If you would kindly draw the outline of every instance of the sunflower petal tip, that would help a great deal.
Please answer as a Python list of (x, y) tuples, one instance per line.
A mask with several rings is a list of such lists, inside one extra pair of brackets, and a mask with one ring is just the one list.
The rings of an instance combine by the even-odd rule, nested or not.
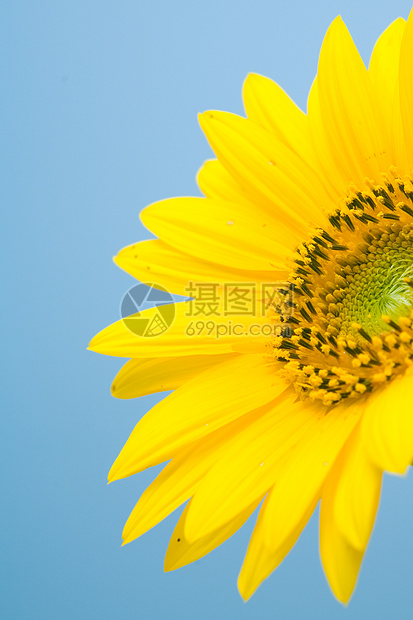
[(238, 579), (237, 585), (239, 593), (244, 603), (246, 603), (251, 597), (255, 591), (256, 590), (251, 587), (251, 584), (247, 584), (242, 577), (242, 573), (240, 573), (240, 575)]
[(107, 484), (109, 484), (115, 481), (116, 480), (116, 476), (115, 472), (112, 471), (113, 467), (109, 472), (107, 476)]
[(338, 593), (334, 592), (334, 594), (340, 604), (344, 607), (347, 608), (352, 597), (353, 591), (353, 590), (349, 593), (344, 594), (342, 593)]
[(341, 15), (339, 14), (334, 18), (329, 27), (326, 34), (327, 38), (328, 34), (338, 30), (347, 29), (346, 25)]
[(216, 113), (212, 110), (205, 110), (205, 111), (198, 114), (198, 119), (202, 127), (202, 123), (207, 123), (214, 119)]
[(340, 604), (344, 607), (348, 607), (354, 593), (357, 582), (357, 579), (351, 583), (345, 583), (338, 581), (334, 579), (330, 582), (330, 577), (327, 577), (327, 581), (331, 591), (334, 596)]
[(254, 72), (249, 72), (251, 73), (248, 73), (244, 81), (244, 89), (247, 84), (249, 84), (248, 85), (254, 82), (260, 78), (263, 77), (258, 74)]
[(98, 334), (96, 334), (90, 341), (86, 349), (86, 350), (91, 351), (96, 351), (96, 345), (98, 341)]
[(255, 92), (264, 81), (269, 79), (259, 74), (254, 72), (249, 72), (244, 81), (242, 88), (243, 97), (244, 99), (254, 95)]

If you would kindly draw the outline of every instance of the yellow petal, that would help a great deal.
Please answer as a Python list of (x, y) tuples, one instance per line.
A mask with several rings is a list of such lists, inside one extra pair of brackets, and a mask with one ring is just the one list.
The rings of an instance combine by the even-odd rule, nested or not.
[(234, 357), (237, 354), (229, 354), (220, 356), (193, 356), (189, 355), (181, 358), (152, 358), (132, 359), (123, 366), (113, 381), (111, 390), (114, 397), (122, 399), (136, 398), (148, 394), (172, 390), (177, 388), (190, 379), (208, 368)]
[(158, 404), (139, 421), (114, 464), (109, 475), (110, 479), (125, 477), (145, 468), (172, 458), (182, 447), (210, 433), (246, 413), (271, 401), (286, 389), (285, 381), (275, 374), (272, 366), (268, 365), (262, 355), (246, 355), (234, 358), (205, 371), (187, 382)]
[[(231, 346), (232, 351), (236, 353), (247, 354), (259, 354), (264, 355), (268, 353), (268, 338), (254, 337), (256, 338), (240, 338), (232, 343)], [(279, 366), (277, 363), (276, 370)]]
[[(337, 187), (332, 191), (331, 183), (332, 179), (320, 176), (320, 165), (312, 143), (310, 127), (307, 116), (303, 113), (282, 89), (282, 88), (271, 80), (263, 76), (255, 74), (249, 74), (244, 84), (243, 95), (244, 103), (248, 118), (271, 133), (291, 150), (312, 169), (318, 180), (322, 184), (331, 200), (335, 200), (337, 195)], [(325, 208), (331, 210), (332, 205), (326, 200)], [(324, 192), (318, 195), (318, 202), (322, 202)]]
[(362, 425), (363, 440), (371, 458), (380, 468), (397, 473), (403, 473), (412, 460), (413, 456), (413, 416), (411, 412), (413, 397), (413, 374), (394, 379), (390, 384), (385, 386), (378, 392), (374, 393), (369, 397)]
[(185, 521), (190, 504), (186, 507), (173, 532), (166, 554), (164, 568), (165, 571), (171, 571), (186, 565), (199, 559), (207, 554), (220, 545), (233, 535), (245, 522), (256, 508), (259, 502), (255, 502), (227, 524), (193, 543), (189, 543), (185, 538), (184, 532), (185, 526)]
[(405, 142), (410, 169), (409, 172), (413, 165), (413, 116), (412, 112), (413, 106), (413, 90), (412, 69), (413, 47), (413, 10), (412, 10), (407, 21), (402, 42), (400, 56), (400, 74), (399, 79), (400, 103)]
[(284, 559), (294, 545), (314, 510), (317, 503), (318, 499), (311, 504), (303, 515), (300, 521), (291, 533), (286, 537), (279, 540), (278, 548), (270, 549), (265, 544), (264, 537), (263, 524), (266, 508), (271, 496), (272, 491), (270, 491), (259, 513), (258, 519), (251, 538), (238, 581), (238, 587), (241, 595), (245, 601), (251, 596), (264, 579), (266, 579)]
[[(297, 239), (308, 234), (311, 224), (324, 225), (323, 204), (327, 199), (323, 188), (309, 166), (285, 145), (255, 123), (232, 114), (210, 110), (199, 116), (199, 122), (219, 160), (246, 191), (251, 199), (255, 200), (257, 204), (277, 215), (277, 219), (280, 225), (289, 226), (291, 237)], [(300, 208), (295, 208), (298, 203)]]
[(313, 162), (313, 155), (306, 115), (301, 111), (280, 86), (266, 77), (256, 74), (249, 74), (244, 82), (243, 97), (245, 108), (248, 118), (276, 136), (283, 143), (295, 152), (302, 159), (310, 164)]
[(392, 143), (391, 157), (398, 170), (399, 174), (407, 174), (408, 172), (402, 124), (399, 94), (399, 64), (401, 44), (405, 28), (405, 20), (399, 18), (390, 25), (379, 38), (374, 48), (369, 67), (369, 74), (376, 92), (377, 105), (381, 108), (382, 116), (387, 128)]
[(321, 110), (318, 84), (318, 80), (316, 76), (311, 88), (308, 99), (308, 121), (313, 148), (317, 158), (318, 167), (329, 190), (329, 193), (332, 198), (330, 212), (339, 199), (346, 195), (348, 184), (349, 182), (348, 177), (339, 162), (335, 162), (331, 156), (328, 136), (325, 132), (323, 110)]
[(367, 545), (374, 523), (375, 517), (379, 502), (381, 485), (382, 473), (370, 459), (362, 442), (360, 430), (358, 425), (348, 441), (339, 458), (340, 462), (339, 468), (340, 474), (336, 482), (334, 506), (334, 520), (341, 533), (354, 548), (363, 551)]
[(325, 138), (328, 144), (331, 157), (335, 163), (345, 171), (348, 181), (363, 187), (365, 177), (381, 181), (381, 171), (388, 170), (392, 163), (389, 151), (390, 147), (389, 137), (385, 128), (370, 77), (343, 21), (338, 17), (332, 23), (325, 37), (320, 54), (317, 79)]
[(250, 201), (247, 194), (239, 183), (235, 180), (218, 160), (207, 160), (200, 169), (197, 175), (197, 181), (200, 188), (206, 197), (231, 202), (240, 203), (244, 203), (248, 205), (252, 208), (254, 203)]
[(191, 296), (188, 289), (192, 283), (206, 282), (219, 285), (216, 290), (222, 290), (223, 283), (240, 282), (246, 283), (251, 282), (258, 283), (286, 279), (287, 272), (279, 270), (263, 271), (254, 271), (231, 268), (211, 262), (195, 258), (176, 249), (159, 240), (148, 240), (123, 248), (115, 258), (114, 262), (132, 276), (145, 283), (153, 283), (162, 286), (172, 293)]
[(378, 104), (382, 109), (384, 118), (385, 117), (387, 121), (392, 111), (394, 95), (399, 79), (399, 61), (401, 44), (406, 23), (404, 19), (398, 18), (386, 29), (376, 42), (371, 58), (369, 66), (369, 75), (378, 95), (377, 100)]
[(224, 453), (208, 473), (194, 496), (186, 522), (186, 536), (188, 540), (193, 541), (211, 532), (233, 518), (242, 510), (268, 491), (280, 475), (282, 468), (294, 452), (295, 446), (301, 442), (318, 421), (308, 406), (300, 402), (295, 404), (296, 396), (293, 392), (277, 400), (274, 405), (268, 406), (268, 410), (229, 442)]
[(320, 495), (322, 485), (336, 458), (359, 419), (362, 412), (362, 406), (355, 402), (350, 404), (338, 405), (326, 414), (324, 411), (318, 414), (315, 407), (314, 415), (316, 422), (291, 455), (284, 470), (278, 479), (267, 507), (264, 528), (266, 544), (271, 548), (277, 547), (279, 537), (286, 537), (297, 525), (308, 508), (316, 497)]
[(341, 470), (341, 462), (338, 462), (336, 467), (334, 467), (327, 480), (323, 490), (320, 513), (320, 554), (325, 573), (332, 591), (341, 602), (347, 603), (354, 589), (364, 552), (353, 548), (337, 527), (334, 517), (334, 509), (335, 493)]
[[(260, 331), (260, 327), (268, 324), (266, 317), (237, 315), (232, 321), (222, 317), (214, 317), (200, 313), (194, 317), (189, 303), (176, 303), (175, 308), (175, 316), (171, 325), (168, 329), (158, 336), (146, 337), (139, 336), (128, 328), (131, 317), (119, 321), (109, 326), (97, 334), (89, 344), (89, 349), (102, 354), (129, 358), (182, 356), (191, 355), (215, 355), (233, 352), (232, 345), (240, 345), (245, 340), (266, 342), (269, 337)], [(157, 308), (151, 308), (141, 312), (137, 318), (149, 321), (157, 318)]]
[(165, 200), (146, 207), (141, 214), (142, 221), (151, 231), (173, 247), (204, 260), (209, 260), (235, 269), (258, 270), (271, 270), (275, 267), (285, 267), (285, 258), (293, 255), (293, 247), (287, 239), (281, 237), (277, 221), (272, 215), (257, 211), (251, 219), (251, 210), (244, 205), (208, 199), (187, 197)]
[(229, 440), (250, 425), (253, 420), (261, 415), (260, 410), (255, 410), (222, 427), (179, 451), (175, 457), (168, 463), (149, 487), (143, 493), (132, 512), (125, 526), (123, 533), (124, 542), (128, 543), (153, 527), (193, 495), (205, 475), (226, 449)]

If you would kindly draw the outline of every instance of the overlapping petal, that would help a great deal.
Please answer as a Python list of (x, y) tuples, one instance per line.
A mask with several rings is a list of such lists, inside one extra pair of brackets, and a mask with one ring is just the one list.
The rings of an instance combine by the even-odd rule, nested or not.
[(111, 391), (116, 398), (127, 399), (134, 398), (153, 393), (174, 390), (193, 377), (205, 370), (213, 366), (236, 356), (236, 354), (226, 354), (228, 355), (187, 356), (176, 358), (163, 357), (159, 358), (142, 358), (129, 360), (121, 369), (113, 381)]
[(248, 193), (243, 188), (231, 175), (226, 169), (217, 159), (212, 160), (207, 160), (199, 170), (197, 176), (197, 181), (200, 188), (206, 197), (231, 202), (240, 203), (244, 203), (252, 209), (255, 203), (249, 199)]
[(283, 560), (294, 545), (308, 521), (316, 506), (318, 498), (315, 498), (314, 502), (308, 506), (307, 510), (302, 514), (300, 519), (292, 530), (285, 533), (285, 536), (279, 538), (277, 546), (270, 548), (265, 541), (264, 523), (266, 518), (267, 505), (271, 502), (272, 492), (270, 491), (259, 513), (258, 519), (252, 535), (241, 571), (238, 580), (238, 587), (241, 595), (246, 601), (251, 596), (262, 582), (265, 579), (272, 573)]
[(356, 549), (351, 545), (338, 527), (334, 517), (334, 506), (337, 486), (341, 471), (340, 463), (331, 473), (323, 490), (320, 512), (320, 555), (327, 578), (331, 588), (336, 597), (343, 603), (347, 603), (355, 587), (363, 555), (363, 550)]
[(343, 21), (338, 17), (333, 22), (327, 32), (321, 49), (317, 77), (319, 102), (322, 113), (319, 129), (323, 132), (323, 136), (334, 164), (344, 172), (348, 183), (353, 183), (363, 188), (366, 177), (380, 181), (382, 172), (389, 169), (393, 162), (390, 155), (390, 140), (369, 74)]
[(144, 224), (165, 242), (180, 250), (203, 260), (210, 260), (234, 269), (255, 270), (268, 270), (285, 267), (286, 257), (293, 256), (294, 241), (292, 231), (289, 237), (282, 237), (275, 218), (271, 214), (258, 211), (252, 221), (250, 211), (245, 205), (208, 199), (187, 197), (171, 199), (152, 204), (142, 212), (141, 217)]
[(405, 27), (405, 20), (399, 18), (390, 25), (379, 38), (374, 48), (369, 65), (369, 74), (375, 90), (377, 104), (380, 109), (390, 138), (391, 150), (391, 158), (393, 162), (397, 162), (397, 167), (399, 174), (407, 174), (409, 170), (407, 159), (400, 105), (399, 82), (400, 53)]
[(403, 130), (409, 168), (410, 171), (413, 166), (413, 117), (412, 113), (413, 105), (412, 59), (413, 57), (413, 10), (412, 10), (407, 21), (402, 40), (400, 55), (399, 84), (400, 102)]
[(261, 355), (245, 355), (228, 360), (205, 371), (187, 382), (159, 403), (146, 414), (136, 426), (109, 473), (109, 479), (121, 478), (171, 458), (184, 446), (208, 434), (250, 411), (273, 400), (286, 389), (285, 381), (278, 375), (274, 373), (272, 368)]
[[(234, 352), (234, 347), (238, 348), (244, 340), (249, 342), (253, 341), (264, 352), (268, 338), (261, 334), (259, 326), (267, 324), (266, 316), (240, 315), (236, 317), (236, 329), (230, 329), (229, 324), (223, 324), (222, 330), (215, 326), (222, 323), (222, 318), (203, 313), (197, 313), (195, 319), (205, 326), (211, 322), (211, 329), (202, 329), (194, 334), (192, 329), (188, 335), (188, 326), (195, 321), (188, 304), (179, 302), (175, 307), (175, 317), (170, 327), (157, 337), (142, 337), (129, 329), (127, 320), (121, 320), (114, 323), (97, 334), (89, 344), (89, 349), (102, 354), (128, 358), (185, 356), (186, 355), (220, 355)], [(158, 311), (156, 307), (141, 311), (138, 317), (151, 321)]]
[(243, 101), (248, 118), (274, 135), (308, 164), (312, 161), (313, 153), (307, 120), (307, 116), (301, 111), (280, 86), (268, 78), (257, 74), (249, 74), (244, 83), (243, 92)]
[[(324, 213), (330, 203), (322, 185), (312, 170), (296, 153), (257, 124), (233, 114), (215, 111), (209, 111), (199, 116), (200, 124), (219, 160), (255, 202), (275, 215), (279, 224), (291, 227), (291, 233), (295, 235), (307, 235), (311, 226), (323, 225), (325, 221)], [(291, 205), (299, 205), (299, 208), (292, 209)]]
[(164, 567), (166, 571), (174, 570), (197, 560), (204, 556), (223, 543), (237, 531), (253, 513), (259, 502), (254, 503), (243, 511), (240, 512), (235, 518), (216, 530), (190, 544), (185, 537), (185, 521), (191, 502), (189, 502), (177, 524), (172, 535), (166, 554)]
[(279, 400), (262, 415), (229, 442), (224, 453), (204, 478), (191, 503), (191, 508), (187, 516), (185, 535), (188, 540), (193, 541), (209, 533), (233, 518), (238, 511), (246, 507), (269, 490), (279, 478), (285, 464), (309, 432), (314, 424), (314, 418), (309, 409), (295, 402), (296, 396), (292, 393)]
[(340, 162), (332, 157), (330, 149), (331, 148), (328, 134), (325, 129), (325, 121), (323, 117), (323, 111), (321, 108), (319, 92), (318, 78), (316, 77), (311, 87), (308, 99), (308, 123), (313, 147), (317, 161), (318, 167), (321, 173), (329, 187), (329, 191), (332, 196), (332, 206), (337, 204), (340, 198), (346, 195), (349, 181), (345, 170), (340, 166)]
[(303, 515), (320, 496), (323, 483), (347, 439), (359, 420), (363, 410), (362, 405), (355, 403), (350, 406), (346, 403), (337, 406), (327, 414), (322, 411), (314, 411), (312, 426), (301, 442), (290, 456), (285, 468), (278, 480), (267, 506), (263, 525), (266, 544), (271, 548), (277, 548), (278, 540), (294, 530), (300, 522)]
[(362, 439), (359, 424), (341, 453), (338, 466), (339, 470), (339, 476), (336, 482), (334, 505), (334, 519), (338, 528), (351, 546), (363, 552), (366, 547), (372, 530), (379, 501), (381, 485), (382, 472), (370, 458)]
[(129, 542), (141, 535), (155, 525), (192, 496), (196, 491), (204, 477), (225, 452), (229, 443), (237, 436), (263, 415), (268, 407), (264, 406), (240, 417), (228, 424), (192, 443), (178, 451), (176, 455), (165, 467), (153, 482), (142, 495), (132, 512), (125, 526), (123, 533), (124, 542)]
[(379, 468), (397, 473), (403, 473), (412, 461), (413, 457), (413, 416), (411, 411), (413, 399), (413, 373), (393, 380), (380, 391), (372, 395), (368, 400), (362, 426), (363, 439), (371, 459)]
[(195, 258), (176, 249), (159, 240), (148, 240), (123, 248), (114, 259), (115, 263), (132, 276), (145, 283), (152, 283), (162, 286), (172, 293), (190, 297), (191, 295), (190, 289), (191, 283), (208, 283), (215, 286), (217, 292), (222, 291), (223, 283), (252, 282), (259, 286), (263, 282), (269, 283), (275, 280), (282, 280), (288, 276), (284, 265), (282, 269), (272, 269), (267, 271), (249, 270), (228, 267), (222, 264)]

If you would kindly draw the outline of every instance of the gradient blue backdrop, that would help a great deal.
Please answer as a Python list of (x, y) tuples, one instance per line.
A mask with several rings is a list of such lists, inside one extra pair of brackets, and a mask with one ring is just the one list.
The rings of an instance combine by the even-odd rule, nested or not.
[(109, 386), (122, 361), (86, 352), (87, 343), (94, 333), (118, 318), (120, 298), (134, 281), (111, 263), (111, 257), (123, 246), (149, 236), (139, 222), (138, 213), (146, 204), (169, 196), (197, 194), (195, 172), (211, 153), (197, 123), (196, 112), (212, 108), (242, 113), (241, 85), (249, 71), (273, 77), (304, 109), (323, 36), (332, 18), (341, 13), (366, 61), (381, 31), (398, 16), (408, 17), (409, 1), (375, 2), (230, 0), (192, 1), (15, 1), (3, 3), (0, 20), (1, 70), (1, 140), (2, 268), (3, 341), (2, 502), (2, 618), (8, 619), (228, 619), (408, 619), (412, 614), (413, 480), (386, 476), (379, 515), (353, 600), (346, 610), (331, 595), (318, 558), (317, 514), (311, 521), (292, 553), (246, 605), (237, 594), (236, 580), (253, 523), (205, 559), (176, 572), (163, 574), (163, 555), (177, 517), (176, 513), (136, 542), (121, 549), (121, 528), (140, 493), (156, 475), (153, 470), (106, 487), (106, 473), (136, 422), (158, 397), (119, 402), (110, 396)]

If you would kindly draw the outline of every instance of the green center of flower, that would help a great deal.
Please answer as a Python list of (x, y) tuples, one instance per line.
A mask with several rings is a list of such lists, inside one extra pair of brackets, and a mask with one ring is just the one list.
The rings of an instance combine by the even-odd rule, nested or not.
[(395, 226), (384, 232), (376, 229), (375, 236), (368, 234), (368, 243), (360, 244), (358, 252), (348, 256), (338, 271), (345, 271), (343, 279), (335, 277), (335, 296), (331, 303), (336, 302), (342, 331), (350, 331), (352, 322), (359, 323), (371, 335), (378, 334), (387, 328), (382, 316), (387, 316), (396, 321), (402, 316), (408, 316), (413, 305), (413, 289), (408, 285), (408, 280), (413, 274), (413, 244), (409, 236), (411, 231), (408, 225), (399, 231)]
[(274, 320), (281, 324), (280, 335), (271, 342), (270, 354), (284, 365), (285, 377), (293, 383), (300, 396), (319, 400), (328, 405), (349, 397), (359, 396), (406, 370), (413, 362), (413, 187), (410, 180), (403, 180), (392, 170), (392, 180), (384, 176), (384, 185), (378, 186), (371, 183), (367, 191), (354, 191), (337, 211), (330, 216), (330, 226), (326, 229), (319, 229), (309, 242), (304, 243), (298, 248), (293, 271), (283, 303), (274, 309)]

